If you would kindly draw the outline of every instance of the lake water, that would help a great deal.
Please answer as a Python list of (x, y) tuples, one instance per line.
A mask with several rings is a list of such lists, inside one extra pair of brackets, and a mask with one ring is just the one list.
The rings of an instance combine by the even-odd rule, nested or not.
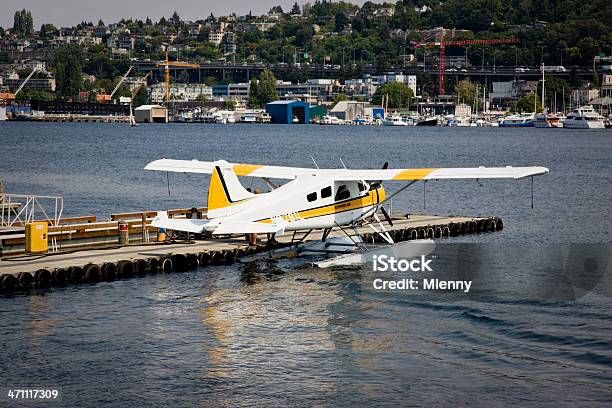
[[(62, 406), (261, 406), (396, 405), (545, 406), (608, 406), (612, 396), (612, 280), (610, 272), (610, 195), (612, 132), (530, 129), (203, 125), (193, 124), (145, 125), (135, 128), (120, 124), (0, 122), (0, 175), (8, 192), (64, 196), (65, 215), (93, 214), (103, 219), (115, 212), (205, 206), (208, 183), (207, 176), (170, 174), (170, 196), (165, 174), (141, 170), (147, 162), (162, 157), (303, 166), (340, 167), (340, 158), (351, 168), (378, 168), (387, 160), (391, 167), (450, 167), (542, 165), (551, 169), (549, 174), (535, 179), (532, 210), (529, 180), (427, 182), (424, 203), (422, 182), (393, 199), (395, 212), (500, 216), (505, 223), (504, 231), (443, 240), (436, 245), (433, 277), (474, 280), (470, 293), (442, 291), (378, 291), (371, 288), (375, 276), (370, 267), (328, 270), (313, 270), (303, 259), (205, 268), (194, 272), (154, 276), (0, 297), (0, 336), (3, 353), (0, 374), (4, 386), (62, 387)], [(390, 192), (402, 184), (385, 183)]]

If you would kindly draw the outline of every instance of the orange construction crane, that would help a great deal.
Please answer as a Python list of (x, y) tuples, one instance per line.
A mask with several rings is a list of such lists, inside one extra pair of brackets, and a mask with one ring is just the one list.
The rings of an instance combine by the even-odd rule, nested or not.
[(458, 40), (444, 41), (444, 35), (445, 33), (443, 29), (439, 42), (413, 42), (414, 48), (438, 46), (440, 48), (439, 53), (439, 95), (445, 95), (445, 72), (446, 64), (445, 47), (448, 46), (483, 45), (506, 44), (515, 44), (519, 42), (519, 39), (513, 36), (508, 38), (494, 39), (468, 40)]
[(177, 61), (169, 61), (168, 56), (168, 51), (166, 51), (165, 56), (165, 61), (155, 64), (159, 67), (163, 65), (165, 73), (165, 103), (168, 104), (170, 97), (170, 66), (176, 67), (197, 68), (201, 67), (197, 64), (195, 64)]
[(16, 99), (16, 97), (24, 87), (26, 84), (33, 76), (39, 70), (35, 67), (24, 80), (15, 92), (16, 93), (11, 93), (10, 91), (6, 92), (0, 93), (0, 100), (7, 102), (8, 102), (12, 101)]
[(130, 66), (128, 70), (120, 79), (111, 93), (112, 94), (106, 94), (104, 91), (103, 93), (96, 96), (96, 101), (102, 103), (102, 102), (106, 102), (110, 103), (111, 102), (114, 95), (133, 69), (133, 66)]

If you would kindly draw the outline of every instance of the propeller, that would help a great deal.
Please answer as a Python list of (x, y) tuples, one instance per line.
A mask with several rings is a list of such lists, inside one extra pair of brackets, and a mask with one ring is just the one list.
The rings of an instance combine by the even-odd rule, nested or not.
[[(371, 188), (378, 188), (381, 186), (382, 182), (382, 180), (378, 180), (374, 181), (371, 181), (370, 184)], [(384, 170), (388, 168), (389, 164), (386, 160), (382, 166), (382, 170)]]
[[(379, 207), (385, 219), (390, 226), (393, 226), (393, 223), (388, 213), (382, 205)], [(379, 188), (382, 184), (382, 180), (378, 180), (376, 181), (372, 181), (370, 184), (370, 188)], [(389, 164), (388, 162), (384, 162), (383, 167), (382, 165), (382, 170), (386, 170), (388, 168)]]

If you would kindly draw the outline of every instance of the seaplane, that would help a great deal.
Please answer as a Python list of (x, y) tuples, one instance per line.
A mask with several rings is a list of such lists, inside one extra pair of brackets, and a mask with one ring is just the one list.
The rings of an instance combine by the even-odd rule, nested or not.
[[(382, 204), (417, 182), (426, 180), (469, 179), (518, 179), (546, 174), (549, 170), (543, 167), (414, 168), (391, 169), (386, 162), (381, 169), (321, 169), (317, 167), (309, 168), (233, 163), (222, 160), (212, 161), (160, 159), (146, 164), (145, 170), (168, 172), (210, 174), (206, 219), (173, 219), (164, 211), (158, 212), (152, 222), (153, 226), (164, 229), (199, 234), (208, 232), (214, 236), (224, 236), (238, 234), (269, 234), (273, 237), (278, 237), (290, 232), (304, 232), (300, 238), (292, 241), (299, 254), (335, 254), (333, 258), (315, 264), (320, 267), (365, 263), (372, 260), (372, 256), (384, 254), (400, 257), (416, 256), (431, 250), (431, 240), (395, 243), (383, 224), (383, 220), (392, 225), (392, 220)], [(383, 238), (385, 244), (372, 248), (365, 244), (360, 238), (356, 228), (367, 226)], [(260, 177), (270, 188), (269, 192), (255, 194), (241, 184), (239, 177)], [(406, 183), (391, 195), (387, 196), (382, 181), (398, 181)], [(305, 243), (305, 238), (314, 230), (322, 231), (322, 239)], [(342, 236), (330, 237), (332, 229), (343, 231)], [(289, 180), (281, 185), (274, 184), (271, 179)]]

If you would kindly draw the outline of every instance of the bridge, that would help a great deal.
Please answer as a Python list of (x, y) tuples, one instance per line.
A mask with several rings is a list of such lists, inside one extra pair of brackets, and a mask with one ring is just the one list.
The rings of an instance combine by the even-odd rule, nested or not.
[[(170, 67), (172, 77), (177, 78), (183, 71), (188, 77), (188, 81), (192, 83), (201, 83), (203, 79), (210, 76), (223, 80), (229, 80), (233, 82), (247, 82), (251, 79), (258, 76), (260, 72), (267, 68), (272, 70), (278, 77), (288, 69), (307, 70), (309, 78), (341, 78), (343, 73), (353, 71), (358, 66), (346, 64), (344, 70), (341, 65), (303, 64), (288, 64), (284, 63), (266, 64), (258, 62), (248, 63), (213, 62), (209, 63), (199, 63), (197, 68), (185, 67)], [(541, 76), (541, 68), (537, 66), (522, 67), (485, 65), (464, 68), (450, 67), (445, 68), (445, 75), (451, 77), (455, 76), (458, 80), (467, 78), (480, 82), (519, 80), (538, 80)], [(424, 68), (422, 64), (418, 66), (408, 66), (392, 65), (384, 68), (384, 72), (402, 72), (408, 75), (421, 75), (426, 74), (437, 80), (439, 73), (437, 65), (426, 65)], [(163, 82), (164, 68), (156, 65), (158, 61), (134, 61), (134, 70), (142, 74), (152, 71), (152, 79), (156, 82)], [(606, 73), (612, 73), (609, 69), (598, 67), (594, 71), (592, 66), (575, 67), (576, 74), (579, 79), (591, 80), (595, 71), (600, 76)], [(564, 70), (546, 72), (546, 76), (554, 76), (569, 79), (572, 69), (568, 67)], [(362, 66), (364, 74), (376, 75), (378, 70), (374, 64), (366, 64)]]

